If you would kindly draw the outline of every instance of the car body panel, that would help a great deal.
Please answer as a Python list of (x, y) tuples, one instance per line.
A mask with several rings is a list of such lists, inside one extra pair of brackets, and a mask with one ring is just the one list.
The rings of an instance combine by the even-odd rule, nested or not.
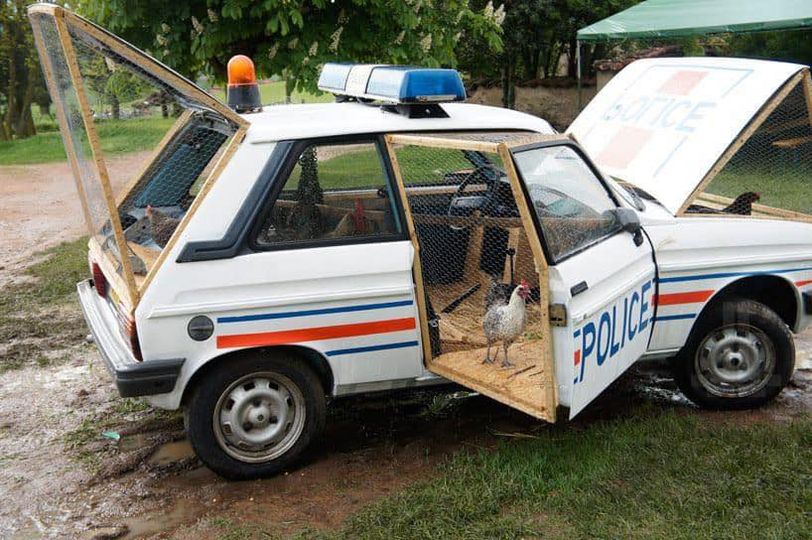
[(677, 214), (707, 177), (717, 162), (774, 94), (806, 67), (796, 64), (737, 58), (688, 57), (639, 60), (626, 67), (607, 84), (578, 116), (568, 130), (607, 174), (635, 185), (652, 194), (673, 214)]

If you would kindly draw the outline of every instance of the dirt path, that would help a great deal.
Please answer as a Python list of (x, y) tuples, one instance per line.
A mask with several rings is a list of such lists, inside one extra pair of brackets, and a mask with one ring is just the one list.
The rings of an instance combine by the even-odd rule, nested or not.
[[(82, 342), (65, 343), (62, 362), (43, 368), (33, 366), (0, 375), (0, 538), (217, 538), (228, 532), (229, 524), (257, 523), (278, 534), (294, 533), (304, 527), (335, 528), (364, 505), (431, 474), (436, 465), (453, 452), (490, 447), (499, 439), (493, 433), (545, 429), (538, 421), (482, 397), (428, 392), (338, 401), (332, 406), (326, 435), (303, 466), (268, 480), (238, 483), (222, 481), (198, 462), (183, 437), (181, 417), (148, 409), (140, 402), (118, 398), (93, 346)], [(14, 276), (30, 262), (32, 253), (83, 233), (82, 217), (67, 164), (0, 168), (0, 202), (0, 276)], [(667, 406), (692, 408), (674, 388), (673, 381), (656, 372), (631, 374), (577, 419), (578, 425), (588, 425), (595, 417), (624, 416), (639, 400), (654, 400)], [(812, 409), (812, 332), (798, 338), (799, 371), (793, 384), (768, 408), (751, 412), (715, 414), (744, 421), (790, 417)], [(129, 156), (110, 163), (114, 175), (130, 170), (141, 156)]]
[[(0, 166), (0, 247), (0, 278), (26, 264), (32, 253), (74, 238), (84, 233), (85, 226), (74, 180), (67, 161), (46, 164), (15, 166)], [(125, 182), (138, 168), (150, 152), (138, 152), (108, 160), (108, 167), (115, 186)]]

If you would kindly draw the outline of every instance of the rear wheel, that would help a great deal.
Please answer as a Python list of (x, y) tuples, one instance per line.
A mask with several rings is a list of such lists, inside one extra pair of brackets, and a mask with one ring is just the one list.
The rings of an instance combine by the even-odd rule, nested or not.
[(794, 343), (790, 330), (780, 317), (765, 305), (751, 300), (731, 299), (713, 305), (697, 324), (685, 347), (676, 360), (675, 373), (677, 383), (689, 399), (704, 407), (720, 409), (742, 409), (758, 407), (772, 399), (784, 388), (791, 378), (795, 361)]
[(209, 372), (193, 391), (186, 408), (187, 431), (192, 445), (200, 459), (215, 472), (229, 479), (248, 479), (272, 475), (292, 464), (321, 432), (325, 423), (326, 407), (324, 391), (316, 375), (301, 359), (291, 356), (270, 357), (258, 355), (226, 360)]

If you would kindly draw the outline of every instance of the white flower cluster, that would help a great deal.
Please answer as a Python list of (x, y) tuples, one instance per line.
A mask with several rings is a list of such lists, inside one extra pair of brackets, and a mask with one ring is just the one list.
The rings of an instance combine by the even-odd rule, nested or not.
[(194, 29), (194, 31), (198, 34), (202, 34), (204, 30), (204, 28), (200, 21), (194, 16), (192, 16), (191, 19), (192, 25)]
[(211, 22), (214, 23), (218, 22), (219, 18), (218, 15), (213, 9), (209, 8), (207, 11), (208, 17)]
[(268, 58), (272, 60), (276, 55), (278, 51), (279, 47), (279, 43), (277, 42), (270, 47), (268, 54)]
[(319, 45), (317, 41), (314, 41), (311, 45), (308, 51), (308, 55), (311, 56), (316, 56), (318, 52)]
[(402, 44), (403, 41), (405, 37), (405, 30), (402, 30), (398, 35), (395, 40), (394, 43), (398, 45)]
[(331, 41), (329, 47), (328, 47), (330, 51), (335, 52), (337, 51), (340, 43), (341, 34), (342, 34), (344, 27), (340, 26), (331, 36)]
[(430, 34), (426, 34), (420, 41), (420, 47), (423, 53), (429, 53), (427, 52), (431, 49), (432, 43), (432, 35)]
[(492, 21), (496, 24), (500, 26), (503, 24), (505, 17), (505, 13), (504, 4), (500, 5), (497, 9), (495, 9), (491, 0), (489, 0), (484, 9), (483, 10), (483, 16), (487, 19)]

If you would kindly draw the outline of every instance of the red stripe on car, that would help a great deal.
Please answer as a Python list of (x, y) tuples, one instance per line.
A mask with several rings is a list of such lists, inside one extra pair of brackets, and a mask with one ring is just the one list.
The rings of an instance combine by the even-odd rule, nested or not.
[(416, 329), (416, 323), (414, 318), (401, 318), (381, 321), (300, 329), (244, 334), (222, 335), (217, 337), (217, 348), (247, 347), (289, 344), (303, 342), (362, 336)]
[(711, 290), (705, 290), (701, 291), (697, 291), (676, 293), (660, 294), (655, 297), (654, 302), (657, 306), (676, 305), (695, 303), (700, 303), (705, 301), (711, 297), (715, 291)]

